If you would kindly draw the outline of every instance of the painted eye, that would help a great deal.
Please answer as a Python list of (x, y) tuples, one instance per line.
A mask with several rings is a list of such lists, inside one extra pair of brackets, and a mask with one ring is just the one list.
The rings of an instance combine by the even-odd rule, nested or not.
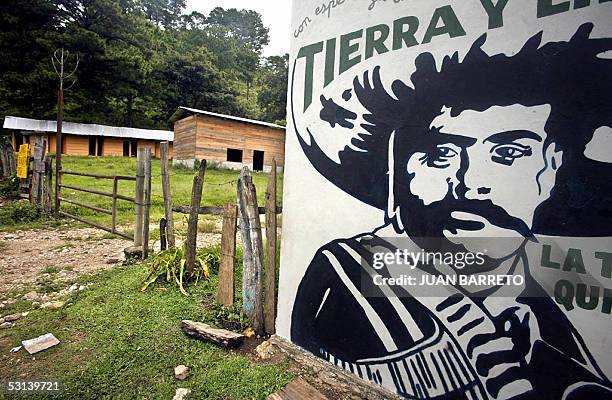
[(438, 153), (438, 157), (441, 158), (447, 158), (445, 159), (451, 158), (458, 154), (455, 150), (449, 147), (445, 146), (438, 146), (436, 149)]
[(448, 160), (449, 160), (459, 154), (455, 149), (445, 145), (438, 145), (432, 149), (422, 157), (421, 156), (420, 160), (422, 164), (426, 164), (430, 167), (441, 168), (445, 168), (449, 166)]
[(491, 150), (492, 156), (492, 161), (505, 165), (512, 165), (515, 159), (533, 155), (530, 147), (516, 144), (506, 144), (504, 145), (499, 145), (495, 147)]

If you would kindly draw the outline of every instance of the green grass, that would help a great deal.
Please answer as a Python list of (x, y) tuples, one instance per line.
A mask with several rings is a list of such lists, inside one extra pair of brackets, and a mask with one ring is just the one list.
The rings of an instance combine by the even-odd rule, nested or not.
[(32, 205), (26, 200), (17, 200), (8, 202), (0, 207), (0, 231), (13, 232), (13, 231), (29, 229), (47, 229), (73, 226), (74, 223), (66, 220), (56, 219), (51, 216), (46, 214), (40, 206)]
[[(178, 387), (192, 389), (192, 398), (211, 399), (262, 399), (285, 385), (292, 379), (285, 362), (278, 364), (254, 364), (245, 356), (227, 352), (209, 344), (187, 337), (180, 329), (180, 320), (185, 319), (214, 322), (216, 317), (214, 300), (218, 283), (216, 275), (212, 275), (210, 281), (188, 288), (190, 296), (181, 295), (177, 289), (169, 285), (154, 285), (143, 293), (139, 291), (147, 272), (143, 265), (138, 264), (100, 273), (92, 277), (80, 277), (79, 282), (94, 282), (89, 289), (72, 293), (67, 306), (57, 310), (34, 310), (14, 327), (0, 332), (0, 380), (14, 378), (61, 379), (65, 390), (62, 399), (101, 398), (126, 399), (144, 398), (155, 399), (171, 399)], [(48, 333), (52, 333), (62, 342), (57, 346), (35, 355), (35, 361), (22, 350), (14, 355), (7, 351), (22, 340)], [(188, 365), (191, 375), (187, 381), (179, 382), (174, 378), (173, 368), (180, 364)], [(27, 310), (30, 304), (20, 301), (2, 310), (6, 314)], [(17, 357), (22, 360), (16, 364)]]
[[(62, 161), (62, 168), (66, 171), (70, 171), (110, 175), (123, 175), (134, 176), (136, 169), (136, 159), (124, 157), (85, 157), (63, 156)], [(201, 204), (208, 206), (223, 206), (226, 202), (236, 202), (236, 182), (239, 172), (231, 170), (213, 169), (207, 169), (204, 182), (203, 196)], [(189, 206), (191, 202), (191, 192), (195, 171), (182, 168), (170, 168), (170, 176), (173, 206)], [(151, 223), (157, 223), (164, 215), (164, 211), (160, 162), (157, 158), (152, 160), (152, 170)], [(63, 175), (62, 184), (110, 192), (112, 192), (113, 181), (109, 180), (69, 175)], [(112, 199), (110, 198), (68, 189), (62, 189), (62, 197), (110, 210), (112, 206)], [(64, 203), (61, 208), (70, 213), (98, 222), (110, 225), (110, 216), (72, 205)], [(132, 224), (134, 217), (134, 207), (131, 203), (119, 200), (117, 222), (121, 224)], [(253, 180), (256, 186), (259, 205), (263, 205), (268, 178), (268, 174), (259, 172), (253, 172)], [(131, 181), (120, 181), (118, 186), (120, 194), (133, 197), (135, 184)], [(282, 193), (282, 175), (278, 174), (278, 193)], [(180, 221), (182, 216), (175, 213), (175, 220)]]
[(61, 271), (61, 267), (55, 266), (48, 266), (50, 267), (46, 267), (43, 271), (44, 274), (53, 274), (57, 273)]

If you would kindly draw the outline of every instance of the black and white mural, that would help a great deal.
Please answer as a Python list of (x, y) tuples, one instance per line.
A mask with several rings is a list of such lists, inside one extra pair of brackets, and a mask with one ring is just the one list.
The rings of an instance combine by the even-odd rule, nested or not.
[(329, 362), (409, 399), (612, 399), (612, 123), (612, 1), (490, 0), (336, 0), (294, 2), (285, 182), (278, 334)]

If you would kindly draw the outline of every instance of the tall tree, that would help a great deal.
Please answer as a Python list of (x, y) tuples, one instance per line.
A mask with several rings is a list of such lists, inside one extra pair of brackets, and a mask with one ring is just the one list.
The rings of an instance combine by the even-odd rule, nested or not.
[[(0, 3), (0, 50), (4, 56), (0, 60), (0, 114), (52, 119), (55, 115), (56, 91), (51, 55), (57, 47), (80, 56), (81, 63), (76, 74), (77, 84), (66, 94), (65, 119), (71, 121), (143, 127), (168, 127), (168, 118), (181, 104), (251, 118), (260, 118), (265, 105), (265, 119), (274, 120), (282, 117), (280, 112), (273, 110), (277, 95), (271, 92), (282, 85), (275, 83), (282, 68), (276, 68), (272, 60), (262, 64), (261, 49), (269, 42), (268, 29), (263, 25), (260, 15), (254, 11), (217, 8), (207, 16), (196, 12), (181, 16), (186, 0), (5, 0)], [(284, 93), (279, 97), (284, 101)]]
[(142, 9), (147, 19), (153, 22), (159, 27), (163, 27), (167, 29), (174, 28), (179, 24), (181, 15), (186, 5), (184, 0), (142, 0)]
[(54, 47), (48, 43), (50, 37), (59, 26), (58, 11), (51, 0), (3, 0), (0, 4), (0, 58), (0, 111), (1, 115), (42, 116), (49, 117), (53, 115), (56, 94), (54, 78), (50, 57)]
[(226, 9), (218, 7), (211, 11), (208, 20), (210, 24), (223, 26), (229, 29), (231, 33), (237, 37), (240, 41), (249, 46), (258, 54), (260, 54), (264, 46), (269, 43), (269, 29), (264, 26), (260, 14), (251, 10), (238, 10), (234, 8)]
[(261, 90), (259, 93), (258, 100), (263, 113), (262, 118), (267, 121), (286, 125), (287, 92), (288, 78), (288, 66), (289, 54), (283, 56), (272, 56), (267, 58), (262, 69), (262, 73), (259, 79)]
[(167, 102), (169, 115), (173, 113), (178, 106), (186, 106), (213, 111), (235, 114), (240, 112), (235, 100), (237, 93), (227, 80), (225, 74), (218, 70), (212, 62), (214, 58), (207, 49), (201, 47), (198, 51), (176, 54), (168, 60), (163, 73), (164, 80), (168, 83)]

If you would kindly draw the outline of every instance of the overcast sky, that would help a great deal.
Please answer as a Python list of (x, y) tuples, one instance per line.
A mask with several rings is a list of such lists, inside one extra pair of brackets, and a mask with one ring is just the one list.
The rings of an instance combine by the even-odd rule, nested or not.
[(290, 31), (291, 1), (287, 0), (187, 0), (187, 13), (194, 11), (207, 14), (216, 7), (244, 9), (250, 9), (258, 12), (262, 15), (262, 19), (265, 26), (269, 28), (270, 43), (263, 51), (265, 56), (278, 55), (282, 55), (289, 52), (290, 40)]

